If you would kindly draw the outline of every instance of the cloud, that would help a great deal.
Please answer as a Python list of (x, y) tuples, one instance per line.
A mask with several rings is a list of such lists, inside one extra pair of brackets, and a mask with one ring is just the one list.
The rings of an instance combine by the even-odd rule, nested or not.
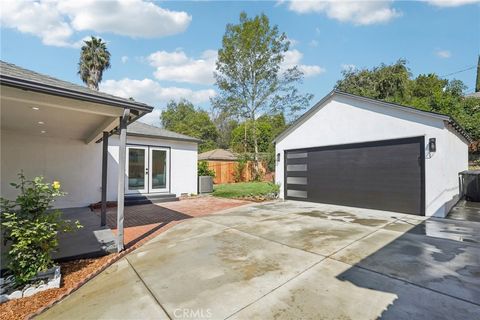
[(297, 46), (300, 42), (298, 40), (291, 38), (288, 37), (287, 39), (290, 43), (290, 47), (292, 47)]
[(342, 71), (352, 71), (356, 69), (357, 68), (355, 64), (341, 64), (341, 67)]
[(91, 31), (99, 33), (111, 33), (137, 38), (135, 37), (151, 38), (171, 35), (185, 31), (193, 18), (185, 12), (164, 9), (151, 2), (139, 0), (114, 0), (106, 1), (84, 0), (80, 1), (74, 0), (42, 0), (35, 2), (24, 0), (4, 0), (0, 12), (0, 24), (4, 27), (10, 28), (39, 37), (45, 45), (64, 47), (78, 47), (82, 41), (75, 41), (71, 39), (76, 31)]
[(309, 42), (309, 46), (314, 47), (318, 47), (319, 43), (317, 40), (312, 40)]
[[(176, 51), (171, 52), (163, 51), (158, 51), (151, 54), (146, 59), (155, 69), (154, 75), (157, 80), (197, 84), (210, 85), (214, 83), (214, 78), (213, 74), (216, 67), (217, 51), (213, 50), (205, 50), (198, 59), (190, 57), (180, 49)], [(300, 70), (303, 71), (306, 77), (313, 76), (324, 72), (326, 70), (319, 66), (313, 65), (305, 65), (300, 63), (304, 55), (295, 48), (286, 52), (281, 70), (283, 71), (298, 64)]]
[(93, 30), (97, 32), (108, 32), (126, 36), (135, 37), (151, 38), (167, 36), (179, 33), (185, 31), (192, 19), (186, 12), (164, 9), (149, 1), (137, 0), (118, 0), (112, 1), (84, 0), (80, 1), (76, 0), (68, 0), (57, 3), (59, 10), (70, 17), (71, 24), (75, 30), (81, 31), (88, 30)]
[(425, 1), (431, 5), (439, 7), (454, 7), (471, 4), (480, 3), (480, 0), (427, 0)]
[(213, 73), (215, 69), (215, 63), (217, 59), (217, 51), (213, 50), (205, 50), (200, 57), (196, 59), (189, 57), (181, 49), (173, 52), (161, 51), (155, 52), (148, 56), (148, 60), (151, 65), (156, 68), (154, 75), (158, 80), (165, 80), (183, 83), (210, 84), (214, 83)]
[(437, 56), (444, 59), (452, 57), (451, 56), (451, 52), (447, 50), (436, 50), (435, 53)]
[(122, 56), (121, 59), (121, 61), (124, 65), (128, 60), (129, 59), (128, 56)]
[(11, 1), (2, 1), (2, 10), (0, 10), (0, 23), (2, 27), (14, 28), (23, 33), (35, 35), (41, 38), (43, 43), (47, 45), (58, 46), (73, 46), (68, 39), (73, 35), (74, 31), (71, 27), (62, 17), (55, 3), (51, 2), (34, 2), (18, 0)]
[(164, 87), (154, 80), (146, 78), (142, 80), (138, 80), (126, 78), (119, 80), (106, 80), (100, 84), (100, 90), (120, 97), (129, 98), (131, 97), (138, 101), (147, 103), (153, 106), (163, 105), (171, 100), (177, 100), (184, 98), (194, 103), (204, 103), (209, 101), (210, 97), (215, 96), (216, 92), (212, 89), (198, 90), (194, 90), (186, 88), (174, 87)]
[(142, 117), (139, 121), (144, 123), (156, 126), (161, 127), (161, 117), (162, 109), (156, 107), (152, 112), (148, 113)]
[(309, 65), (301, 64), (301, 61), (304, 55), (299, 51), (295, 49), (294, 50), (290, 50), (285, 53), (284, 59), (281, 66), (281, 72), (298, 65), (299, 70), (303, 72), (305, 77), (310, 77), (324, 73), (327, 70), (317, 65)]
[(313, 13), (321, 13), (325, 14), (330, 18), (343, 22), (350, 22), (356, 25), (369, 25), (379, 23), (385, 23), (401, 15), (399, 11), (391, 7), (392, 1), (352, 1), (309, 1), (293, 0), (287, 2), (289, 10), (302, 14)]
[(169, 101), (173, 100), (177, 101), (184, 98), (195, 104), (200, 104), (208, 102), (210, 98), (217, 94), (213, 89), (199, 90), (195, 91), (187, 88), (171, 87), (163, 87), (157, 82), (151, 79), (146, 78), (142, 80), (125, 78), (120, 80), (107, 80), (100, 83), (100, 90), (114, 95), (126, 98), (132, 97), (137, 101), (146, 103), (154, 107), (153, 111), (142, 118), (142, 122), (155, 125), (160, 125), (160, 115), (165, 106)]

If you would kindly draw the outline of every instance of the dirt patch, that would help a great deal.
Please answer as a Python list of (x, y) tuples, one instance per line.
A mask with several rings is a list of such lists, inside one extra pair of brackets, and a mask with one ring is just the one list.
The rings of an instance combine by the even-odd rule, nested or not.
[[(387, 223), (387, 220), (377, 219), (366, 219), (358, 218), (353, 214), (347, 212), (341, 211), (335, 211), (327, 213), (317, 210), (312, 210), (314, 211), (299, 212), (295, 214), (305, 216), (317, 218), (329, 219), (333, 221), (345, 222), (349, 222), (366, 226), (377, 227), (375, 226), (380, 226)], [(341, 218), (347, 218), (345, 220)]]
[(295, 214), (303, 216), (307, 216), (310, 217), (328, 219), (329, 217), (329, 215), (323, 212), (316, 210), (312, 210), (314, 211), (300, 212), (296, 212)]
[(351, 221), (354, 223), (361, 224), (361, 225), (374, 227), (386, 224), (388, 222), (387, 220), (375, 219), (362, 219), (358, 218)]
[(221, 233), (214, 236), (217, 240), (221, 241), (221, 245), (218, 249), (216, 255), (226, 263), (231, 265), (231, 269), (237, 271), (242, 275), (242, 280), (248, 281), (253, 278), (261, 276), (269, 272), (276, 271), (281, 269), (279, 262), (268, 259), (259, 259), (251, 254), (251, 250), (247, 250), (248, 244), (243, 244), (229, 238), (227, 234)]
[(337, 217), (356, 218), (356, 215), (353, 214), (348, 212), (342, 211), (332, 211), (334, 212), (330, 212), (329, 215)]

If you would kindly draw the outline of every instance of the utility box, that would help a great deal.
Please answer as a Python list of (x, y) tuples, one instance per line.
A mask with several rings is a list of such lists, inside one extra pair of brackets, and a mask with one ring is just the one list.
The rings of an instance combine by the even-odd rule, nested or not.
[(460, 181), (461, 193), (464, 198), (469, 201), (480, 202), (480, 170), (467, 170), (460, 173)]
[(212, 193), (213, 191), (213, 177), (211, 176), (199, 176), (198, 179), (198, 184), (199, 194), (208, 193)]

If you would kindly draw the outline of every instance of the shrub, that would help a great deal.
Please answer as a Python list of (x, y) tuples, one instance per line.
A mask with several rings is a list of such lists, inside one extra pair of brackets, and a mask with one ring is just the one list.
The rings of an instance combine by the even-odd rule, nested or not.
[(198, 163), (198, 167), (197, 172), (198, 172), (198, 176), (210, 176), (215, 177), (215, 171), (208, 168), (208, 163), (205, 161), (201, 161)]
[(22, 285), (27, 283), (40, 272), (44, 271), (53, 266), (52, 253), (58, 246), (58, 240), (57, 236), (60, 231), (66, 232), (82, 226), (77, 221), (72, 225), (69, 220), (63, 220), (61, 210), (52, 210), (52, 205), (56, 197), (66, 194), (60, 190), (60, 184), (57, 180), (51, 184), (43, 182), (43, 177), (36, 177), (31, 181), (26, 179), (22, 172), (18, 174), (20, 182), (10, 184), (20, 191), (15, 201), (10, 201), (0, 197), (0, 209), (2, 220), (1, 224), (4, 234), (4, 241), (12, 244), (8, 253), (8, 262), (7, 267), (14, 277), (16, 285)]
[(243, 160), (239, 160), (234, 168), (233, 175), (234, 181), (237, 182), (242, 182), (244, 179), (244, 171), (246, 167), (247, 163), (247, 161)]

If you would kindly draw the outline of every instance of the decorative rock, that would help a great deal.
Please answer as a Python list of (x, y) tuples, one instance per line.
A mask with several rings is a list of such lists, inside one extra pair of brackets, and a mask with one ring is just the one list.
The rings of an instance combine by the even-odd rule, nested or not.
[(36, 290), (40, 288), (39, 287), (35, 287), (31, 286), (27, 288), (23, 291), (23, 297), (27, 297), (31, 296), (40, 291), (42, 290), (38, 290), (38, 291)]
[(37, 293), (48, 289), (55, 288), (59, 288), (61, 280), (60, 266), (56, 266), (46, 271), (38, 273), (37, 276), (32, 279), (33, 284), (30, 284), (24, 287), (23, 290), (17, 290), (7, 294), (14, 284), (13, 281), (13, 277), (1, 278), (0, 282), (1, 284), (1, 288), (0, 303), (10, 300), (25, 297), (31, 296)]

